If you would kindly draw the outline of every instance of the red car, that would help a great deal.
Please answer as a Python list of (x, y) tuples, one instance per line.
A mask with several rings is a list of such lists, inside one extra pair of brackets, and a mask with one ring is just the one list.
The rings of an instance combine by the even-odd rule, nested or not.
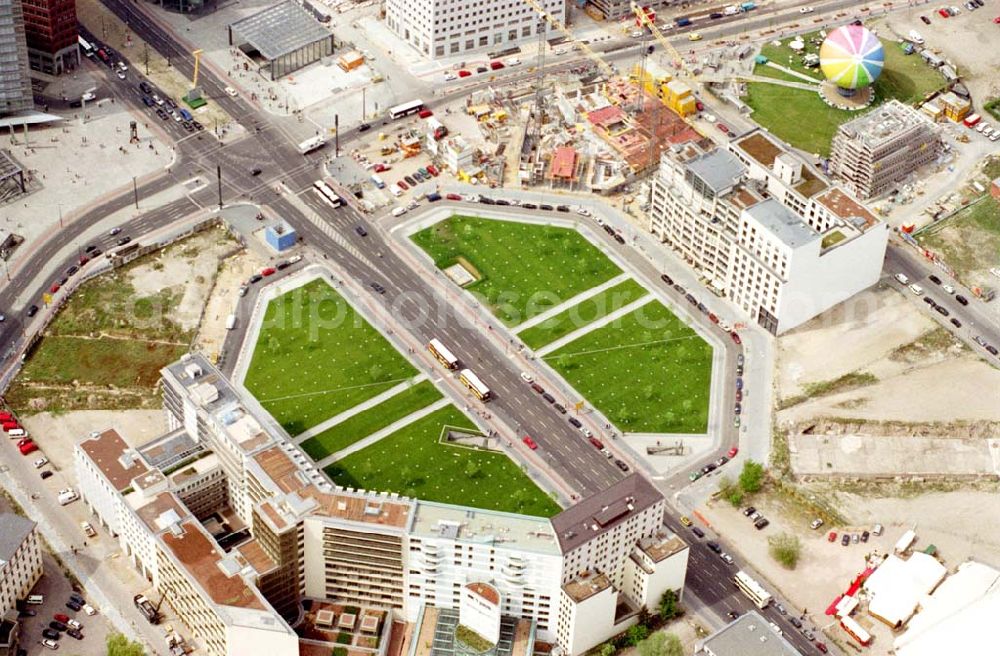
[(993, 21), (995, 24), (1000, 24), (1000, 16), (998, 16), (994, 18)]
[(85, 255), (81, 255), (79, 259), (79, 265), (82, 266), (86, 264), (90, 261), (89, 257)]
[(716, 125), (717, 129), (718, 129), (725, 134), (729, 134), (729, 127), (724, 124), (720, 122), (719, 121)]
[(738, 344), (738, 345), (742, 343), (742, 341), (740, 337), (736, 331), (731, 331), (730, 335), (734, 343)]
[(944, 18), (948, 18), (950, 16), (949, 12), (946, 9), (942, 8), (937, 10), (937, 11), (940, 16)]
[(386, 171), (391, 170), (391, 167), (381, 163), (375, 165), (374, 170), (377, 173), (385, 172)]
[(718, 324), (719, 320), (718, 316), (713, 313), (709, 313), (708, 317), (713, 323)]
[(738, 447), (734, 446), (728, 452), (727, 457), (730, 459), (734, 459), (737, 454), (739, 450)]
[(409, 186), (403, 180), (399, 180), (398, 182), (397, 180), (397, 184), (403, 191), (408, 190)]
[(459, 70), (457, 74), (459, 78), (463, 78), (471, 76), (472, 74), (470, 71), (466, 70)]
[(60, 622), (64, 623), (68, 623), (69, 619), (70, 619), (67, 615), (60, 613), (54, 615), (53, 619)]
[(5, 411), (0, 411), (0, 422), (5, 422), (12, 421), (13, 417), (12, 413)]
[(261, 271), (261, 275), (265, 277), (270, 276), (276, 273), (276, 268), (272, 267), (267, 267)]
[(603, 443), (598, 439), (595, 437), (590, 437), (589, 440), (592, 445), (596, 448), (599, 449), (603, 449), (604, 447)]
[(502, 62), (498, 61), (494, 61), (490, 63), (490, 68), (493, 70), (497, 70), (505, 68), (505, 66)]
[(837, 533), (834, 531), (830, 531), (829, 535), (828, 536), (828, 541), (832, 543), (836, 541), (837, 537)]
[(418, 114), (419, 118), (425, 119), (430, 117), (433, 116), (433, 112), (431, 110), (427, 109), (422, 109)]
[(38, 448), (36, 444), (30, 440), (18, 442), (18, 448), (22, 455), (27, 455), (37, 450)]
[(439, 176), (439, 172), (436, 168), (436, 167), (432, 165), (427, 165), (426, 169), (431, 175), (435, 177)]
[(50, 293), (54, 294), (58, 292), (61, 287), (59, 283), (57, 282), (52, 284), (50, 288)]
[(462, 199), (461, 195), (453, 193), (450, 193), (446, 195), (446, 199), (456, 201), (461, 201)]
[(536, 450), (538, 447), (537, 443), (529, 436), (525, 436), (522, 441), (532, 450)]
[(816, 647), (820, 652), (825, 654), (828, 653), (828, 649), (826, 645), (825, 644), (820, 642), (821, 643), (816, 643)]
[(2, 427), (5, 432), (9, 432), (9, 431), (19, 427), (18, 423), (12, 419), (4, 421), (3, 420)]

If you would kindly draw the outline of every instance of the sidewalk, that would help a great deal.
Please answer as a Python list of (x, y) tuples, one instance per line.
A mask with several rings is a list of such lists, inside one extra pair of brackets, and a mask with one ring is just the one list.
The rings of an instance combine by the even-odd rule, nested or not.
[(516, 334), (541, 323), (571, 307), (579, 304), (609, 289), (630, 279), (630, 275), (624, 272), (603, 283), (578, 294), (555, 306), (529, 319), (513, 328), (512, 331)]
[(299, 445), (303, 442), (323, 432), (336, 425), (341, 423), (362, 412), (378, 405), (392, 397), (397, 395), (428, 378), (426, 374), (421, 373), (407, 381), (399, 384), (389, 389), (384, 392), (348, 409), (304, 431), (292, 439), (295, 444)]
[(446, 397), (438, 400), (427, 406), (408, 415), (339, 451), (332, 454), (315, 463), (318, 468), (323, 469), (336, 461), (365, 448), (375, 443), (397, 431), (440, 409), (452, 404), (452, 400)]
[(535, 351), (536, 356), (542, 357), (564, 346), (589, 333), (602, 328), (622, 317), (657, 299), (652, 293), (647, 295), (592, 322), (573, 331)]

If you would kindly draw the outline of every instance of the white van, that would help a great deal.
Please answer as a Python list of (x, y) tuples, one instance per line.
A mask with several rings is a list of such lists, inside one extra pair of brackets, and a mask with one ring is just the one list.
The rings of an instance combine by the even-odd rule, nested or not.
[(26, 603), (30, 605), (42, 605), (44, 602), (44, 595), (29, 595), (26, 599)]
[(21, 438), (27, 436), (27, 432), (22, 428), (18, 428), (12, 429), (8, 432), (8, 438)]
[(398, 197), (402, 195), (404, 191), (395, 183), (390, 186), (390, 192), (394, 195), (392, 196)]
[(59, 494), (58, 499), (60, 505), (66, 505), (74, 501), (78, 498), (77, 494), (71, 489), (67, 489)]
[(226, 325), (226, 330), (232, 330), (235, 328), (237, 321), (237, 317), (234, 313), (227, 316)]
[(407, 208), (405, 207), (397, 207), (392, 210), (392, 216), (397, 217), (401, 216), (407, 212)]
[(909, 279), (904, 273), (898, 273), (893, 276), (898, 282), (904, 285), (909, 285)]

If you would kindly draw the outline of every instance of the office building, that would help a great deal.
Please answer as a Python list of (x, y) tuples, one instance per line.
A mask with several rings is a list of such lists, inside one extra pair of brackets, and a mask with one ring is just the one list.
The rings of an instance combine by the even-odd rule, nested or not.
[(703, 654), (707, 656), (801, 656), (801, 652), (791, 645), (775, 627), (756, 611), (750, 611), (735, 620), (699, 643), (696, 647), (695, 654)]
[(0, 0), (0, 115), (4, 115), (33, 109), (33, 97), (29, 69), (29, 59), (27, 49), (24, 18), (21, 0)]
[(48, 74), (57, 75), (78, 68), (80, 61), (75, 0), (22, 0), (30, 68)]
[(845, 187), (862, 200), (877, 197), (890, 191), (914, 172), (934, 161), (939, 155), (942, 144), (937, 126), (921, 112), (895, 99), (864, 115), (841, 125), (833, 138), (830, 165), (830, 173), (842, 180)]
[(15, 514), (5, 513), (0, 516), (0, 616), (16, 608), (16, 601), (25, 598), (43, 574), (40, 545), (35, 522)]
[(676, 145), (664, 153), (652, 189), (649, 229), (706, 279), (712, 291), (733, 301), (751, 319), (775, 335), (794, 328), (878, 281), (889, 232), (886, 226), (854, 199), (827, 180), (759, 129), (729, 142), (728, 150), (694, 143)]
[[(540, 640), (557, 641), (574, 656), (636, 622), (641, 609), (654, 610), (665, 589), (682, 593), (688, 558), (687, 545), (662, 525), (665, 502), (661, 494), (637, 473), (550, 519), (410, 499), (393, 493), (336, 488), (252, 396), (228, 382), (202, 355), (189, 355), (161, 371), (167, 434), (135, 450), (113, 429), (95, 433), (77, 443), (75, 458), (80, 494), (100, 521), (117, 537), (129, 562), (146, 577), (211, 656), (240, 656), (253, 641), (259, 641), (271, 656), (297, 655), (297, 635), (288, 627), (300, 620), (304, 598), (390, 615), (395, 621), (425, 625), (427, 608), (468, 626), (487, 639), (508, 636), (514, 625), (526, 621)], [(604, 577), (600, 604), (586, 603), (578, 592), (589, 576)]]
[[(526, 42), (536, 42), (542, 23), (533, 8), (521, 0), (497, 0), (489, 2), (471, 2), (467, 0), (387, 0), (385, 4), (386, 24), (391, 31), (428, 58), (463, 57), (467, 55), (499, 53)], [(567, 9), (565, 0), (538, 0), (551, 16), (565, 23)], [(545, 31), (551, 28), (545, 23)]]

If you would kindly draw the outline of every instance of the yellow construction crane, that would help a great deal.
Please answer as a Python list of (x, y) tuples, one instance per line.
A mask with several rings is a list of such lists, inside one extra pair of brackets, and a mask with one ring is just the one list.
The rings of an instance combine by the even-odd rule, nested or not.
[(553, 27), (563, 34), (569, 41), (573, 43), (593, 61), (594, 61), (606, 76), (612, 78), (616, 76), (615, 70), (603, 60), (603, 58), (581, 41), (577, 40), (576, 36), (561, 22), (544, 9), (536, 0), (522, 0), (535, 10), (537, 14)]
[(688, 76), (692, 82), (698, 82), (698, 77), (687, 66), (683, 56), (676, 49), (663, 34), (651, 19), (644, 9), (633, 1), (630, 8), (641, 26), (648, 27), (652, 34), (668, 53), (678, 61), (678, 65)]
[(204, 50), (199, 49), (192, 52), (194, 59), (194, 66), (193, 73), (192, 88), (197, 88), (197, 84), (199, 75), (200, 63), (200, 58)]

